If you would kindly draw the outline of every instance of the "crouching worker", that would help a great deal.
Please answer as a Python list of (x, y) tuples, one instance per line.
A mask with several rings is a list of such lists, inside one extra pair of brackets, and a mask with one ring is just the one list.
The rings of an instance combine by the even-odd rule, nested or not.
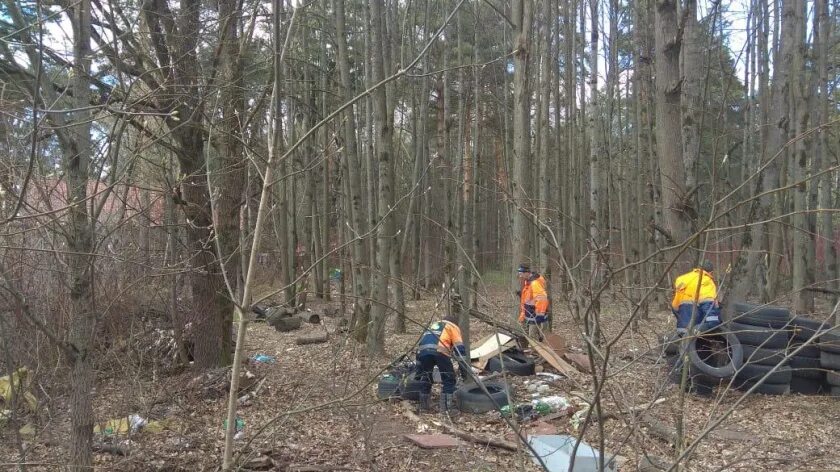
[(451, 357), (454, 356), (459, 365), (463, 375), (468, 367), (466, 359), (466, 350), (462, 339), (462, 335), (455, 316), (449, 315), (442, 320), (431, 324), (424, 332), (420, 339), (417, 354), (417, 360), (423, 380), (423, 390), (419, 395), (420, 411), (429, 411), (431, 406), (430, 400), (433, 370), (437, 365), (441, 377), (442, 387), (442, 394), (440, 400), (440, 411), (444, 414), (454, 409), (455, 405), (456, 376)]
[(676, 318), (676, 331), (678, 336), (682, 337), (688, 332), (693, 316), (695, 326), (698, 326), (698, 331), (706, 331), (720, 325), (720, 308), (717, 299), (717, 288), (712, 275), (713, 266), (710, 261), (704, 260), (701, 266), (676, 278), (674, 284), (675, 293), (672, 302), (672, 311)]

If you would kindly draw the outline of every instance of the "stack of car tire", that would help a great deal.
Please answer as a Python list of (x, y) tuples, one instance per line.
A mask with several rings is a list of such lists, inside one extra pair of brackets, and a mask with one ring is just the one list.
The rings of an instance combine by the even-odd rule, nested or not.
[(793, 330), (790, 346), (788, 352), (792, 354), (790, 358), (790, 366), (793, 373), (790, 392), (811, 395), (826, 393), (830, 390), (826, 385), (826, 373), (821, 364), (821, 351), (818, 341), (826, 327), (824, 323), (802, 317), (795, 317), (792, 321)]
[(785, 308), (765, 305), (760, 306), (734, 302), (729, 318), (723, 326), (736, 336), (740, 342), (744, 352), (743, 365), (736, 374), (733, 383), (734, 387), (745, 391), (755, 387), (754, 392), (772, 395), (782, 395), (790, 392), (793, 372), (785, 358), (793, 330), (790, 312)]
[(820, 364), (825, 374), (826, 388), (826, 392), (835, 397), (840, 397), (840, 328), (835, 328), (821, 333), (819, 337)]
[[(828, 323), (801, 317), (792, 317), (787, 309), (775, 306), (734, 303), (730, 320), (723, 325), (739, 338), (744, 350), (744, 365), (735, 377), (734, 387), (747, 390), (755, 386), (754, 392), (773, 395), (792, 393), (811, 395), (829, 393), (836, 396), (840, 395), (840, 330), (828, 330)], [(774, 369), (773, 373), (766, 375)]]
[[(743, 352), (738, 338), (731, 333), (715, 330), (711, 332), (691, 338), (686, 345), (688, 363), (686, 389), (690, 392), (704, 396), (710, 396), (716, 386), (732, 378), (742, 364)], [(678, 338), (672, 337), (666, 341), (665, 350), (669, 371), (669, 378), (672, 383), (681, 384), (683, 371), (679, 356), (680, 342)]]

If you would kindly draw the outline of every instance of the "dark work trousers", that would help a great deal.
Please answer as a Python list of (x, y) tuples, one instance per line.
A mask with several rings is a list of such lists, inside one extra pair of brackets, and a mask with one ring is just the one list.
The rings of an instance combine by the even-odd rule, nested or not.
[(434, 366), (438, 366), (441, 377), (442, 387), (442, 393), (449, 394), (454, 393), (456, 389), (456, 377), (451, 358), (437, 351), (426, 350), (418, 353), (417, 358), (419, 365), (420, 372), (424, 381), (424, 393), (430, 393), (432, 384)]

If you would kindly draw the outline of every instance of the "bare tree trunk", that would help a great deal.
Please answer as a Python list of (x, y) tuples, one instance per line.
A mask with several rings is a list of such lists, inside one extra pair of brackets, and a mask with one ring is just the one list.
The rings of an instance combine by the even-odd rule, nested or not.
[(680, 54), (682, 40), (678, 26), (677, 2), (673, 0), (656, 0), (655, 29), (656, 138), (662, 189), (662, 202), (664, 209), (666, 227), (671, 244), (683, 242), (688, 234), (688, 222), (685, 211), (685, 170), (682, 153), (682, 142), (680, 124), (680, 97), (681, 93)]
[(91, 344), (95, 335), (97, 312), (94, 304), (93, 281), (93, 226), (88, 213), (87, 196), (89, 169), (92, 154), (91, 129), (90, 121), (92, 117), (87, 101), (89, 86), (87, 80), (91, 65), (90, 31), (91, 27), (91, 4), (89, 0), (81, 0), (72, 10), (73, 48), (74, 63), (72, 84), (74, 112), (69, 113), (68, 122), (74, 123), (67, 133), (59, 133), (67, 185), (68, 201), (77, 203), (70, 207), (66, 235), (67, 240), (70, 295), (70, 307), (73, 318), (69, 338), (76, 354), (72, 361), (72, 370), (70, 376), (70, 402), (71, 420), (69, 470), (85, 471), (92, 468), (92, 450), (94, 415), (92, 401), (95, 382)]
[(542, 225), (548, 225), (550, 221), (549, 207), (551, 206), (552, 180), (552, 165), (553, 159), (549, 150), (550, 142), (550, 134), (549, 119), (551, 100), (553, 57), (551, 53), (551, 42), (553, 21), (552, 2), (548, 0), (544, 0), (542, 18), (544, 30), (541, 40), (542, 44), (540, 80), (540, 102), (542, 106), (541, 113), (538, 118), (540, 131), (539, 136), (539, 147), (540, 151), (537, 155), (539, 172), (539, 178), (534, 181), (539, 183), (539, 204), (537, 213), (540, 224), (536, 225), (538, 237), (537, 246), (539, 258), (539, 270), (549, 278), (551, 274), (550, 257), (550, 249), (547, 238), (542, 236), (543, 230)]
[[(825, 174), (822, 178), (818, 208), (824, 212), (820, 214), (821, 223), (818, 233), (824, 247), (824, 270), (822, 278), (827, 281), (827, 288), (836, 290), (840, 289), (840, 281), (836, 279), (837, 269), (837, 257), (832, 213), (826, 210), (832, 208), (832, 198), (836, 171)], [(817, 122), (821, 125), (827, 122), (829, 118), (829, 101), (830, 87), (828, 77), (828, 54), (830, 33), (829, 10), (828, 0), (815, 0), (815, 22), (814, 35), (818, 42), (817, 53), (817, 72), (819, 84), (819, 91), (818, 95), (820, 99)], [(829, 169), (834, 163), (829, 160), (829, 139), (827, 131), (822, 131), (818, 137), (818, 151), (823, 169)], [(832, 305), (836, 304), (838, 298), (835, 294), (832, 298)]]
[[(702, 89), (702, 82), (704, 70), (703, 64), (702, 41), (700, 27), (697, 16), (697, 0), (687, 0), (686, 5), (684, 34), (685, 40), (682, 44), (682, 150), (685, 168), (685, 189), (691, 194), (699, 195), (694, 189), (699, 184), (697, 174), (699, 164), (701, 139)], [(698, 207), (690, 201), (683, 198), (683, 204), (692, 228), (696, 226), (696, 222)]]
[[(797, 0), (785, 0), (782, 26), (784, 30), (782, 34), (787, 40), (782, 42), (777, 60), (773, 68), (773, 80), (772, 103), (769, 93), (762, 94), (766, 99), (762, 103), (770, 103), (768, 124), (769, 128), (761, 165), (766, 165), (765, 170), (756, 177), (755, 194), (762, 194), (753, 205), (750, 221), (767, 221), (771, 216), (774, 209), (774, 197), (770, 192), (779, 186), (779, 152), (783, 156), (785, 151), (784, 147), (788, 137), (788, 115), (789, 75), (793, 65), (793, 52), (795, 33), (795, 7), (793, 3)], [(769, 244), (768, 228), (772, 225), (754, 223), (741, 241), (741, 252), (730, 276), (733, 284), (729, 297), (734, 300), (745, 299), (759, 289), (759, 298), (766, 301), (771, 295), (766, 290), (766, 268), (762, 263)], [(762, 72), (767, 71), (767, 49), (761, 49), (767, 45), (766, 38), (768, 32), (766, 28), (759, 37), (761, 65)], [(764, 17), (764, 25), (768, 24), (770, 18)], [(764, 87), (763, 79), (760, 87)]]
[[(376, 132), (376, 145), (379, 174), (378, 211), (377, 250), (372, 285), (372, 292), (373, 305), (371, 311), (371, 326), (367, 338), (367, 348), (370, 355), (379, 354), (384, 351), (384, 334), (388, 302), (389, 271), (390, 249), (395, 228), (394, 219), (390, 212), (393, 202), (393, 181), (392, 130), (388, 116), (386, 90), (380, 86), (373, 94), (373, 113)], [(383, 0), (370, 0), (370, 8), (372, 39), (372, 80), (375, 84), (384, 79), (384, 62), (385, 30), (383, 22), (385, 13)]]
[[(358, 152), (355, 115), (352, 106), (347, 112), (343, 120), (343, 134), (349, 184), (350, 198), (352, 202), (350, 216), (353, 226), (353, 235), (355, 239), (352, 244), (352, 252), (354, 271), (352, 275), (355, 301), (353, 318), (355, 323), (352, 327), (358, 335), (357, 339), (365, 339), (370, 306), (367, 300), (369, 292), (369, 273), (363, 269), (369, 259), (366, 253), (367, 245), (360, 237), (367, 232), (366, 218), (365, 192), (362, 186), (361, 167)], [(353, 91), (347, 43), (345, 5), (342, 0), (333, 0), (333, 7), (335, 11), (336, 33), (336, 40), (338, 48), (338, 63), (344, 99), (348, 99), (353, 95)]]
[[(514, 63), (514, 80), (513, 130), (514, 134), (513, 171), (511, 182), (511, 190), (513, 197), (511, 244), (513, 263), (528, 262), (530, 257), (528, 218), (522, 212), (526, 205), (528, 192), (533, 186), (530, 180), (530, 94), (528, 84), (528, 67), (531, 43), (530, 39), (533, 8), (533, 0), (516, 0), (513, 5), (512, 20), (515, 24)], [(514, 279), (514, 287), (518, 290), (518, 281)]]
[(793, 172), (792, 179), (796, 185), (793, 190), (793, 267), (792, 288), (794, 295), (794, 308), (797, 313), (812, 313), (814, 308), (814, 292), (805, 289), (811, 282), (813, 271), (809, 256), (810, 248), (813, 244), (811, 227), (809, 223), (808, 206), (808, 187), (815, 184), (812, 182), (806, 183), (809, 166), (809, 140), (802, 137), (808, 128), (810, 114), (808, 109), (809, 81), (805, 78), (806, 31), (806, 6), (804, 0), (786, 0), (795, 2), (794, 19), (794, 37), (785, 39), (794, 41), (793, 49), (794, 53), (790, 92), (790, 118), (795, 127), (795, 140), (792, 166)]

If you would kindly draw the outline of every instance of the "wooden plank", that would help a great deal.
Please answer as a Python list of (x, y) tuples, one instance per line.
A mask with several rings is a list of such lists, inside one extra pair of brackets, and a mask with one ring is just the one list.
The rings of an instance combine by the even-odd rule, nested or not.
[(485, 338), (474, 348), (470, 352), (470, 358), (473, 359), (486, 360), (495, 356), (504, 351), (514, 346), (514, 339), (509, 335), (501, 333), (494, 333)]
[(559, 372), (571, 379), (576, 381), (580, 378), (581, 373), (555, 353), (549, 346), (530, 337), (525, 336), (529, 344), (539, 356), (543, 358), (545, 361)]

